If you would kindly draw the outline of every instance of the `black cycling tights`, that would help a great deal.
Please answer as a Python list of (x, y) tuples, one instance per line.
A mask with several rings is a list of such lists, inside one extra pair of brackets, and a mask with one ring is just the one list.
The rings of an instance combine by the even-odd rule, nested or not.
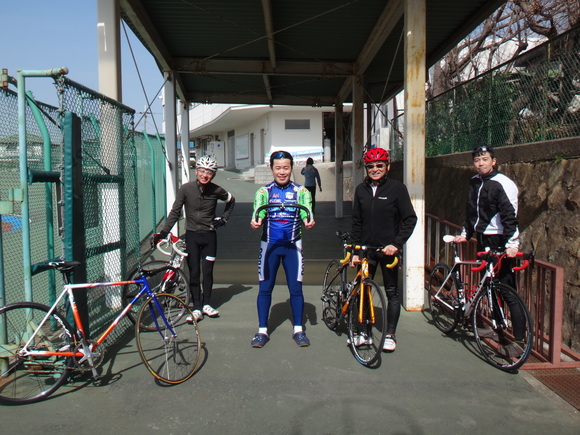
[(385, 265), (392, 263), (394, 257), (385, 255), (381, 253), (374, 253), (373, 257), (369, 262), (369, 271), (371, 278), (374, 278), (377, 266), (377, 261), (380, 265), (380, 268), (382, 272), (385, 290), (388, 301), (387, 306), (387, 334), (395, 334), (401, 310), (401, 304), (398, 289), (398, 267), (389, 270)]
[[(193, 310), (201, 310), (204, 305), (210, 305), (211, 296), (213, 284), (213, 271), (217, 250), (217, 236), (215, 231), (203, 232), (186, 231), (187, 256), (190, 274), (189, 282), (191, 295), (193, 302)], [(203, 270), (203, 297), (201, 293), (200, 274)]]

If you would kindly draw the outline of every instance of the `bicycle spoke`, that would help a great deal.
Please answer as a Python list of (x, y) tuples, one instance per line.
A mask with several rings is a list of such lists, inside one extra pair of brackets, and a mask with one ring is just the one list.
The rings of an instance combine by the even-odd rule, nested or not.
[(493, 282), (492, 288), (481, 293), (476, 301), (472, 317), (475, 339), (479, 349), (485, 359), (492, 365), (504, 371), (512, 371), (522, 366), (529, 356), (533, 342), (533, 323), (528, 310), (523, 301), (516, 291), (509, 286)]
[(146, 326), (146, 328), (136, 327), (137, 346), (141, 357), (148, 370), (158, 379), (166, 383), (175, 384), (183, 382), (191, 377), (195, 372), (200, 359), (201, 339), (195, 320), (188, 321), (188, 315), (193, 320), (193, 313), (180, 299), (172, 295), (164, 294), (159, 294), (155, 298), (161, 308), (161, 312), (153, 299), (149, 300), (139, 311), (138, 324)]
[(323, 282), (322, 299), (322, 317), (327, 327), (332, 330), (335, 330), (341, 318), (341, 295), (344, 285), (342, 272), (343, 268), (338, 261), (334, 260), (329, 263), (326, 269)]
[(458, 302), (458, 296), (457, 285), (453, 276), (449, 276), (450, 268), (446, 264), (440, 263), (433, 268), (431, 273), (427, 290), (428, 291), (429, 311), (433, 322), (438, 329), (447, 334), (453, 331), (457, 324), (457, 318), (455, 308)]
[[(9, 305), (0, 309), (0, 322), (4, 328), (4, 337), (0, 337), (0, 403), (7, 404), (21, 404), (32, 403), (44, 399), (54, 392), (67, 378), (72, 363), (72, 358), (54, 355), (46, 355), (26, 356), (20, 355), (20, 351), (34, 333), (49, 310), (47, 306), (30, 302), (24, 302)], [(54, 311), (43, 324), (28, 346), (27, 350), (53, 352), (74, 347), (75, 336), (73, 331), (59, 314)]]
[(379, 286), (373, 280), (365, 280), (363, 288), (351, 301), (349, 308), (348, 326), (349, 340), (350, 346), (354, 356), (362, 364), (368, 366), (373, 364), (380, 356), (382, 349), (386, 332), (386, 303), (385, 296)]

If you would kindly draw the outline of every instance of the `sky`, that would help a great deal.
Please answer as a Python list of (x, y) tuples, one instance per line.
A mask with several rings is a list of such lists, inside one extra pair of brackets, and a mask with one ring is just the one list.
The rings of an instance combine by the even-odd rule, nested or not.
[[(17, 70), (44, 70), (67, 66), (69, 70), (67, 77), (98, 92), (97, 4), (97, 0), (24, 0), (16, 1), (0, 0), (2, 7), (2, 22), (0, 26), (3, 36), (0, 46), (0, 68), (7, 68), (10, 76), (16, 78)], [(163, 84), (163, 78), (152, 56), (132, 33), (129, 26), (121, 24), (122, 88), (122, 103), (136, 110), (135, 118), (136, 130), (146, 130), (151, 133), (157, 132), (150, 116), (145, 119), (142, 113), (147, 105), (147, 100), (151, 101), (158, 93)], [(52, 78), (27, 78), (26, 88), (31, 91), (36, 99), (42, 102), (57, 106), (57, 95)], [(161, 134), (162, 107), (160, 98), (156, 98), (151, 107), (157, 126)], [(147, 97), (145, 95), (139, 80), (139, 73), (143, 81)], [(133, 50), (134, 60), (129, 47)]]

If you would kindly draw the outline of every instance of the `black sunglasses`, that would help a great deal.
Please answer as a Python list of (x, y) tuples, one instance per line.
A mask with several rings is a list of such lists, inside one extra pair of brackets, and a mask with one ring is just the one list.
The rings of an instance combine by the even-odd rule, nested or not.
[(367, 169), (374, 169), (372, 168), (382, 169), (386, 167), (387, 165), (384, 163), (378, 163), (374, 164), (366, 164), (365, 167)]

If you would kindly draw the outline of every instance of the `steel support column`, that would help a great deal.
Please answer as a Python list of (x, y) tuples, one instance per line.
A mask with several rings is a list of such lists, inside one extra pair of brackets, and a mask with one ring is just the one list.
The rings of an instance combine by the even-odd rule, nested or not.
[(405, 79), (404, 87), (405, 91), (404, 144), (404, 182), (407, 187), (418, 218), (416, 227), (404, 250), (403, 306), (410, 311), (421, 311), (424, 303), (425, 271), (424, 225), (425, 219), (425, 89), (426, 65), (426, 0), (406, 0), (405, 5), (404, 17), (405, 35)]
[(165, 142), (165, 148), (167, 161), (166, 170), (166, 197), (167, 211), (169, 212), (174, 202), (178, 186), (177, 148), (176, 109), (176, 98), (174, 77), (172, 72), (164, 72), (165, 81), (163, 94), (164, 110)]
[(180, 114), (181, 124), (180, 133), (181, 153), (182, 167), (181, 180), (182, 184), (190, 180), (189, 149), (189, 104), (186, 102), (180, 101)]
[(352, 184), (353, 194), (356, 186), (362, 182), (364, 178), (364, 169), (361, 160), (363, 152), (364, 138), (364, 103), (362, 77), (358, 76), (354, 76), (352, 82), (352, 87), (353, 101), (351, 117), (352, 121), (351, 148), (352, 147)]
[(119, 0), (97, 0), (97, 22), (98, 44), (98, 68), (99, 92), (113, 99), (122, 102), (122, 96), (121, 63), (120, 46), (120, 11)]
[(342, 103), (335, 103), (335, 177), (336, 185), (335, 189), (336, 194), (335, 199), (335, 218), (343, 218), (343, 199), (344, 195), (343, 191), (344, 182), (343, 184), (344, 176), (343, 165), (344, 143), (343, 109)]

